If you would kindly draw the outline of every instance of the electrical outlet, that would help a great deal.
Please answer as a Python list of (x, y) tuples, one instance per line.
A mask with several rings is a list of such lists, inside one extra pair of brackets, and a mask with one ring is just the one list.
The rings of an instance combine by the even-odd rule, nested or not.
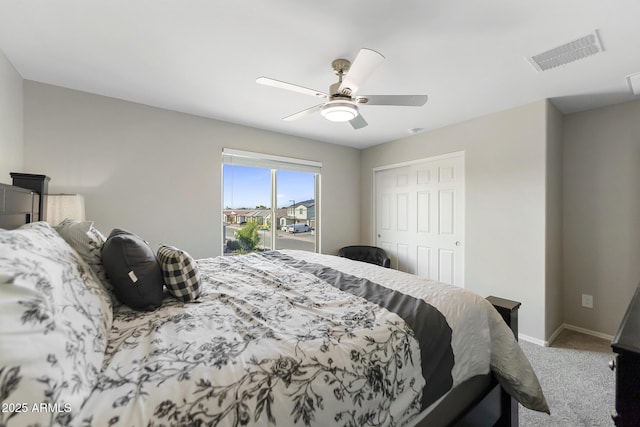
[(589, 308), (593, 308), (593, 296), (591, 295), (586, 294), (582, 294), (582, 307)]

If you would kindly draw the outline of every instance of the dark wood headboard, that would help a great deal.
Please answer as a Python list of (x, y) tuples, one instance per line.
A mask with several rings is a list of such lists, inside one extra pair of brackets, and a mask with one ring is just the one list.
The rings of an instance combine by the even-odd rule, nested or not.
[(40, 194), (30, 190), (10, 185), (0, 183), (0, 228), (7, 229), (13, 229), (37, 219), (39, 215), (40, 198)]

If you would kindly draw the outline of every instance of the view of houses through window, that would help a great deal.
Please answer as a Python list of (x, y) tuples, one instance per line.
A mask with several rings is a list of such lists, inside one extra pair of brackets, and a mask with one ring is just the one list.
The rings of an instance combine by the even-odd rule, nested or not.
[[(248, 166), (227, 161), (223, 165), (223, 211), (224, 255), (276, 249), (296, 249), (310, 251), (317, 251), (317, 233), (316, 196), (319, 177), (318, 173), (269, 167)], [(266, 161), (266, 165), (275, 166)]]

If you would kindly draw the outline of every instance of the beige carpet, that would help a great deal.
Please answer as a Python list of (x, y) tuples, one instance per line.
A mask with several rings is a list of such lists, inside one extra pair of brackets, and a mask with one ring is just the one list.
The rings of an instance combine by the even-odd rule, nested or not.
[(608, 368), (608, 363), (614, 356), (611, 350), (609, 341), (565, 329), (549, 347), (543, 347), (521, 340), (520, 344), (531, 363), (539, 378), (551, 410), (551, 415), (542, 414), (520, 407), (520, 427), (552, 426), (573, 427), (614, 427), (610, 415), (614, 407), (615, 385), (615, 374)]

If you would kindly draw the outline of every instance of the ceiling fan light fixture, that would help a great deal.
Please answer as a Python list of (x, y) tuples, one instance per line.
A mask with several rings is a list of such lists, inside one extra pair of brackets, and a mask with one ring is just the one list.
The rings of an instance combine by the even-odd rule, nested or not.
[(350, 121), (359, 115), (358, 108), (353, 102), (337, 100), (327, 102), (322, 108), (321, 111), (322, 116), (331, 121), (338, 122)]

